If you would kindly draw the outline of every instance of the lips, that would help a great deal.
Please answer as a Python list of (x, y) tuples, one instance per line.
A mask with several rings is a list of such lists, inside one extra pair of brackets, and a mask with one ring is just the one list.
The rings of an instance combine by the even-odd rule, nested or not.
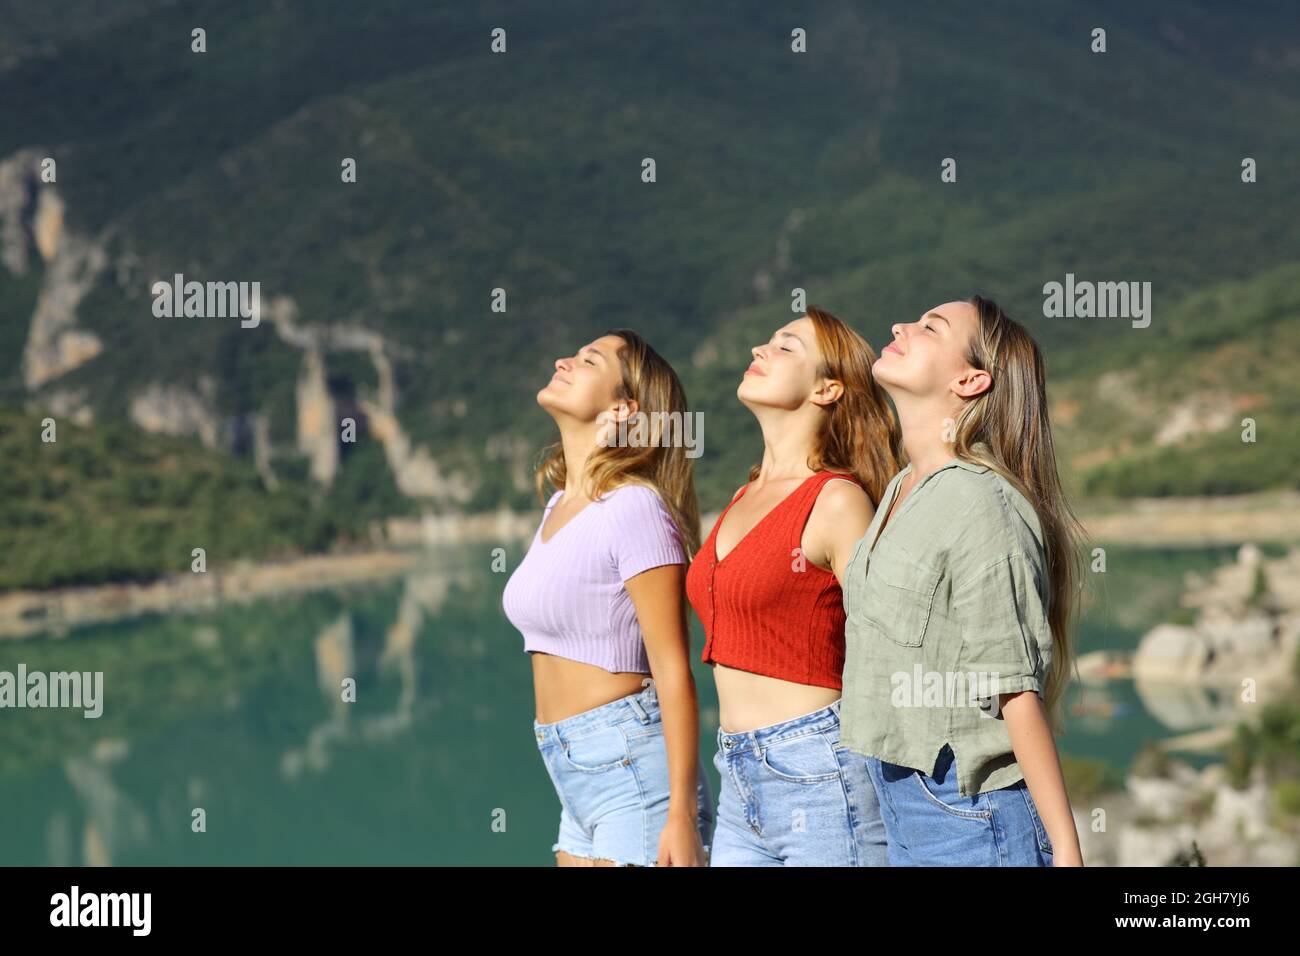
[(892, 342), (882, 350), (882, 355), (891, 351), (901, 356), (903, 354), (902, 350), (898, 347), (896, 342)]
[(746, 370), (745, 375), (753, 374), (761, 376), (767, 374), (757, 367), (757, 365), (752, 363)]

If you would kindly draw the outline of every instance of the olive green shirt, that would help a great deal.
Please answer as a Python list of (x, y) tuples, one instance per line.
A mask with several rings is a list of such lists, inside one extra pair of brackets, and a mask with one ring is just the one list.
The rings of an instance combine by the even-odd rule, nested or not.
[(856, 547), (845, 573), (846, 645), (841, 712), (841, 741), (855, 752), (932, 774), (945, 742), (955, 754), (960, 793), (967, 796), (1012, 785), (1023, 778), (998, 708), (998, 695), (1030, 690), (1043, 694), (1052, 658), (1052, 637), (1047, 615), (1050, 594), (1040, 525), (1032, 505), (1003, 476), (983, 465), (955, 458), (919, 481), (885, 524), (903, 478), (913, 470), (911, 464), (893, 478), (867, 532)]

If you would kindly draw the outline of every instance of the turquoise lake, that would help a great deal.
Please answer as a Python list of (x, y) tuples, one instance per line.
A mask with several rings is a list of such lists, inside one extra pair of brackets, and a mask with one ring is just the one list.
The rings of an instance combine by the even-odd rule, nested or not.
[[(500, 609), (507, 574), (491, 572), (491, 546), (431, 551), (409, 576), (198, 613), (146, 617), (52, 637), (0, 642), (0, 671), (103, 671), (103, 715), (90, 720), (74, 709), (0, 709), (0, 807), (6, 824), (0, 850), (1, 865), (548, 865), (560, 809), (532, 736), (531, 672), (519, 638)], [(1147, 628), (1178, 616), (1185, 575), (1234, 560), (1235, 548), (1175, 550), (1108, 548), (1106, 575), (1095, 575), (1078, 650), (1131, 650)], [(1196, 729), (1195, 722), (1172, 727), (1146, 707), (1129, 680), (1071, 690), (1068, 732), (1058, 743), (1065, 755), (1101, 760), (1121, 772), (1147, 742)], [(702, 754), (715, 796), (718, 782), (710, 757), (718, 710), (709, 667), (698, 662), (704, 635), (695, 621), (692, 636), (702, 714)], [(340, 702), (340, 680), (356, 677), (357, 702)], [(206, 832), (192, 830), (195, 807), (204, 812)]]

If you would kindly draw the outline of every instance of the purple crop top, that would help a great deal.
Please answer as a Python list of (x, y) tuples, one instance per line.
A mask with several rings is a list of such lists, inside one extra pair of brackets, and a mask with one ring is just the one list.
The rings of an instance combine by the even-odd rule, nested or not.
[(503, 604), (507, 618), (523, 635), (525, 652), (538, 651), (601, 667), (610, 672), (651, 673), (634, 604), (622, 582), (646, 570), (663, 565), (688, 563), (684, 547), (672, 516), (655, 491), (643, 485), (623, 485), (588, 504), (546, 542), (542, 541), (542, 526), (562, 491), (556, 491), (548, 502), (532, 544), (504, 587)]

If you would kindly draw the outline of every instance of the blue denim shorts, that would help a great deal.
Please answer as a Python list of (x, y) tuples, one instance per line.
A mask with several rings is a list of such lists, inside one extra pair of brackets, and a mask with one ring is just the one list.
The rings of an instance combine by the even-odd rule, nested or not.
[(870, 757), (862, 757), (876, 786), (887, 831), (890, 866), (1051, 866), (1053, 849), (1025, 781), (972, 796), (962, 796), (958, 791), (955, 754), (946, 743), (939, 756), (933, 775)]
[(862, 759), (839, 744), (839, 700), (822, 709), (743, 734), (718, 731), (718, 751), (713, 761), (721, 776), (721, 790), (710, 866), (887, 866), (885, 831), (875, 792)]
[[(551, 849), (579, 857), (611, 860), (620, 865), (655, 866), (661, 834), (667, 822), (670, 792), (667, 754), (657, 693), (652, 681), (644, 690), (555, 723), (544, 724), (534, 721), (534, 731), (543, 760), (555, 787), (562, 807), (558, 837)], [(697, 821), (703, 846), (708, 852), (712, 823), (711, 794), (702, 760), (698, 768)]]

